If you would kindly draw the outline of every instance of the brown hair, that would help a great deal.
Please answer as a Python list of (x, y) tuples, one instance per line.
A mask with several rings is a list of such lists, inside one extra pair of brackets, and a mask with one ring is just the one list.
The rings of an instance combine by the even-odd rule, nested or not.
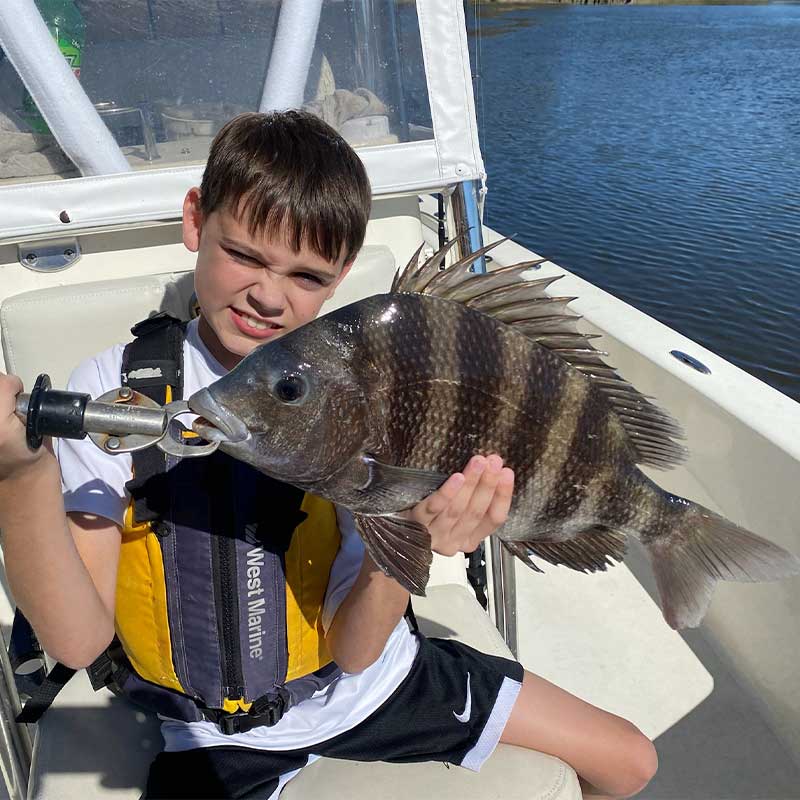
[(214, 139), (201, 183), (201, 209), (205, 217), (223, 207), (247, 222), (251, 235), (285, 236), (290, 247), (296, 252), (304, 245), (326, 260), (336, 262), (344, 253), (346, 262), (354, 258), (363, 242), (371, 204), (371, 190), (364, 166), (354, 151), (334, 129), (315, 116), (301, 110), (267, 114), (245, 113), (226, 123)]

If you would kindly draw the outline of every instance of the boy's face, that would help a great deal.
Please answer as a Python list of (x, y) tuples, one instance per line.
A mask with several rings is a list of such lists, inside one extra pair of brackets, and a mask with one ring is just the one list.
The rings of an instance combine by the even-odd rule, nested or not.
[(195, 290), (201, 311), (199, 332), (203, 341), (217, 360), (229, 370), (258, 346), (314, 319), (322, 306), (346, 275), (352, 263), (327, 261), (304, 246), (297, 254), (293, 252), (287, 242), (249, 233), (247, 225), (226, 210), (217, 210), (204, 218), (200, 209), (199, 189), (193, 188), (185, 197), (183, 213), (183, 240), (189, 250), (196, 253)]

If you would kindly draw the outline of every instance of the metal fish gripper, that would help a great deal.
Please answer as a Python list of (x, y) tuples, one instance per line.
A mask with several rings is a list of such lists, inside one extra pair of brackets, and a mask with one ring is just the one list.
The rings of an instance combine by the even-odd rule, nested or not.
[(110, 454), (129, 453), (155, 446), (164, 452), (179, 457), (195, 457), (208, 455), (218, 448), (220, 442), (205, 442), (192, 432), (186, 432), (172, 422), (181, 414), (192, 413), (185, 400), (173, 401), (162, 406), (146, 396), (128, 387), (121, 387), (106, 393), (94, 400), (87, 394), (52, 389), (49, 376), (40, 373), (30, 394), (22, 393), (17, 396), (15, 412), (26, 423), (26, 437), (29, 446), (34, 449), (40, 447), (45, 436), (74, 439), (82, 439), (87, 436), (103, 451)]

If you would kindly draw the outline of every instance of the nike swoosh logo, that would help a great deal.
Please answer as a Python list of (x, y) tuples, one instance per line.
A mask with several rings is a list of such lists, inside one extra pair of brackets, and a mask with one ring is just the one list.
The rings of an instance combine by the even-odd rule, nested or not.
[(453, 714), (458, 721), (462, 723), (466, 723), (470, 720), (471, 712), (470, 673), (468, 671), (467, 676), (466, 698), (464, 710), (461, 714), (457, 714), (455, 710), (453, 710)]

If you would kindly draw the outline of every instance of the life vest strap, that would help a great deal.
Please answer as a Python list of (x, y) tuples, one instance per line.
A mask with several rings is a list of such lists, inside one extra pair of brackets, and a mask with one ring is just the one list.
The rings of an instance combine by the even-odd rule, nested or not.
[[(124, 348), (122, 360), (121, 379), (123, 384), (143, 394), (161, 405), (170, 401), (183, 399), (183, 348), (186, 324), (163, 312), (134, 325), (131, 331), (136, 338)], [(125, 486), (132, 496), (134, 520), (136, 524), (159, 521), (161, 513), (155, 508), (151, 508), (149, 498), (141, 491), (148, 478), (167, 471), (167, 456), (156, 447), (132, 452), (133, 477)], [(159, 533), (158, 523), (153, 531)]]
[(420, 633), (420, 629), (410, 597), (408, 603), (404, 616), (408, 622), (413, 633), (418, 634)]
[(22, 723), (33, 723), (37, 722), (54, 701), (56, 697), (63, 688), (76, 673), (75, 669), (70, 668), (61, 663), (56, 663), (26, 702), (22, 710), (16, 717), (16, 721)]
[[(183, 388), (183, 370), (182, 359), (186, 324), (164, 312), (162, 312), (135, 325), (131, 330), (135, 340), (124, 349), (121, 378), (124, 385), (142, 393), (162, 405), (171, 400), (181, 399)], [(172, 397), (167, 399), (168, 386)]]

